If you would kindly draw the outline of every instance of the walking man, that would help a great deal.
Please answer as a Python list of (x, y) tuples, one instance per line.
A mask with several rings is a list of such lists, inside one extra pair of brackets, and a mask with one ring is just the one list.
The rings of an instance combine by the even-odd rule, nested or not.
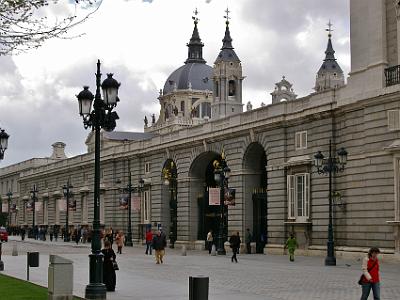
[(245, 237), (245, 241), (247, 250), (247, 254), (251, 254), (251, 246), (252, 236), (249, 228), (246, 229)]
[(152, 255), (152, 249), (153, 235), (151, 229), (149, 228), (146, 233), (146, 249), (145, 254), (148, 255), (148, 254)]
[(239, 232), (236, 232), (238, 233), (232, 235), (229, 240), (230, 246), (232, 248), (233, 254), (231, 258), (231, 262), (235, 261), (237, 264), (237, 258), (236, 256), (240, 247), (241, 241), (239, 234)]
[(298, 244), (296, 239), (292, 233), (289, 238), (286, 242), (285, 247), (286, 248), (288, 249), (290, 261), (294, 261), (294, 253), (296, 248), (298, 248)]
[(209, 253), (210, 255), (212, 250), (213, 240), (212, 229), (210, 229), (207, 235), (207, 246)]
[(155, 251), (156, 263), (157, 264), (163, 263), (163, 258), (165, 254), (166, 241), (166, 237), (161, 232), (161, 230), (159, 230), (153, 239), (153, 247)]

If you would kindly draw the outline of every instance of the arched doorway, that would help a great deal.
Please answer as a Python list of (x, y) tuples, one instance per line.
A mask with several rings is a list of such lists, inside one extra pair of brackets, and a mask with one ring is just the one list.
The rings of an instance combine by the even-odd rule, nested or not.
[[(190, 183), (190, 196), (191, 202), (190, 217), (191, 231), (190, 233), (191, 239), (200, 240), (202, 241), (206, 239), (207, 234), (209, 230), (213, 231), (215, 238), (218, 232), (220, 221), (220, 207), (217, 205), (209, 205), (209, 188), (218, 186), (214, 178), (214, 169), (213, 162), (216, 160), (221, 162), (221, 155), (215, 152), (209, 151), (204, 153), (203, 153), (196, 157), (191, 166), (189, 171)], [(227, 231), (227, 210), (225, 216), (225, 227)]]
[[(168, 234), (169, 242), (171, 248), (174, 248), (174, 245), (177, 239), (177, 168), (175, 162), (171, 159), (167, 159), (163, 166), (162, 173), (162, 180), (163, 184), (162, 193), (162, 199), (168, 199), (168, 201), (162, 201), (162, 205), (165, 206), (165, 211), (168, 211), (166, 220), (161, 221), (166, 225), (164, 225), (165, 229)], [(168, 203), (168, 208), (166, 207)]]
[(253, 242), (256, 242), (256, 253), (263, 253), (264, 246), (267, 242), (268, 231), (267, 214), (267, 170), (266, 172), (267, 160), (265, 151), (262, 145), (257, 142), (249, 144), (244, 156), (243, 163), (244, 174), (243, 181), (244, 195), (245, 217), (244, 223), (246, 228), (250, 228), (252, 230), (253, 238)]

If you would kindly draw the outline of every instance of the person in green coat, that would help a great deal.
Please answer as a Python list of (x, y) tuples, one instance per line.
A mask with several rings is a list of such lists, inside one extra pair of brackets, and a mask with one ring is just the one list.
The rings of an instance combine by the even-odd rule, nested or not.
[(290, 234), (290, 236), (288, 240), (286, 241), (285, 248), (287, 248), (289, 253), (289, 257), (290, 261), (294, 261), (294, 253), (296, 248), (298, 248), (298, 244), (296, 239), (293, 234)]

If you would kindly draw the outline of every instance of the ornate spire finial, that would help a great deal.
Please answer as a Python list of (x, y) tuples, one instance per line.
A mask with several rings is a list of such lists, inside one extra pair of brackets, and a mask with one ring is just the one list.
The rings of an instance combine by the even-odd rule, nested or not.
[(328, 25), (328, 29), (325, 30), (328, 32), (328, 37), (331, 38), (332, 36), (333, 28), (332, 30), (333, 23), (332, 25), (331, 20), (328, 21), (330, 22), (326, 25)]
[(199, 13), (197, 9), (197, 7), (194, 12), (193, 10), (193, 12), (195, 16), (192, 16), (192, 20), (193, 19), (195, 24), (197, 24), (199, 20), (197, 17), (197, 16)]
[(232, 17), (229, 17), (230, 10), (229, 12), (228, 6), (226, 10), (225, 9), (226, 14), (227, 15), (223, 17), (226, 19), (226, 23), (229, 24), (229, 19)]

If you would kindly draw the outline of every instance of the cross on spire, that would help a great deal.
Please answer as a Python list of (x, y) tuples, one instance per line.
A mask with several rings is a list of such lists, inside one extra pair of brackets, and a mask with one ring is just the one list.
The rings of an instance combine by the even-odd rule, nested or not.
[(333, 25), (329, 19), (329, 23), (326, 25), (328, 25), (328, 29), (325, 30), (328, 32), (328, 36), (331, 37), (332, 35), (333, 30), (332, 27)]
[(226, 14), (227, 15), (223, 17), (225, 18), (227, 23), (229, 23), (229, 19), (230, 19), (229, 15), (230, 11), (229, 12), (228, 6), (226, 10), (225, 9)]
[(192, 16), (192, 18), (196, 23), (200, 20), (197, 18), (197, 16), (199, 13), (197, 9), (197, 7), (194, 12), (193, 10), (193, 12), (195, 16)]

